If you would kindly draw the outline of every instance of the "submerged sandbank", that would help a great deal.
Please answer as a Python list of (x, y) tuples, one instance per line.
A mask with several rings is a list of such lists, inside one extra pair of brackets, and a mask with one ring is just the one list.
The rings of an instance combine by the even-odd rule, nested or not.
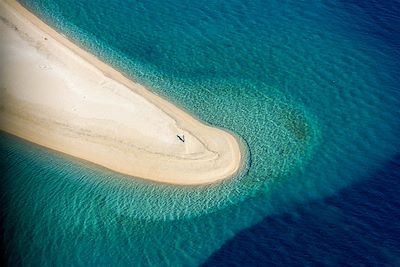
[[(207, 126), (165, 100), (152, 93), (142, 86), (128, 79), (111, 67), (77, 46), (48, 26), (14, 0), (9, 1), (0, 1), (0, 59), (1, 63), (0, 80), (1, 105), (0, 112), (0, 129), (49, 148), (92, 162), (121, 173), (161, 182), (186, 185), (210, 183), (232, 176), (239, 170), (241, 162), (240, 146), (236, 138), (223, 130)], [(184, 137), (184, 142), (177, 136)]]

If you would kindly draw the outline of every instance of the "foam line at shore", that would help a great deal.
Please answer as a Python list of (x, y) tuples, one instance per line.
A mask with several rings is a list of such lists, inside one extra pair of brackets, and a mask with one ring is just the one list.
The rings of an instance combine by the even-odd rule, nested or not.
[(152, 93), (143, 86), (128, 79), (119, 72), (82, 49), (51, 28), (14, 0), (0, 2), (0, 59), (2, 67), (0, 71), (0, 92), (1, 96), (0, 129), (46, 147), (89, 161), (121, 173), (160, 182), (187, 185), (211, 183), (234, 175), (240, 168), (242, 160), (240, 146), (236, 137), (226, 131), (206, 125), (162, 98)]

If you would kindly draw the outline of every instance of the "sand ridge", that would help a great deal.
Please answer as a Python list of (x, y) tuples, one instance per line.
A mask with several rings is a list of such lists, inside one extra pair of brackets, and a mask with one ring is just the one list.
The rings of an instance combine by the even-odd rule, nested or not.
[[(125, 77), (119, 72), (71, 42), (44, 23), (14, 0), (6, 1), (1, 0), (0, 5), (0, 61), (1, 65), (0, 80), (1, 105), (0, 110), (0, 129), (46, 147), (89, 161), (121, 173), (160, 182), (187, 185), (210, 183), (232, 176), (239, 170), (242, 161), (239, 141), (228, 132), (204, 124), (187, 113), (138, 84)], [(184, 142), (177, 137), (184, 137)]]

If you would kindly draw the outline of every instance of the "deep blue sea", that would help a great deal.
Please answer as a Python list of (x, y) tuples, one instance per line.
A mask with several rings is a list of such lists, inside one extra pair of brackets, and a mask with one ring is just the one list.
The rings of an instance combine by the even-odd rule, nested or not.
[(345, 266), (400, 266), (400, 46), (400, 2), (396, 0), (332, 1), (248, 0), (146, 0), (19, 0), (23, 5), (72, 40), (135, 80), (209, 124), (226, 129), (238, 135), (248, 148), (244, 170), (235, 177), (213, 185), (189, 187), (158, 184), (117, 174), (3, 133), (0, 139), (0, 165), (2, 172), (0, 205), (1, 215), (2, 257), (9, 266)]

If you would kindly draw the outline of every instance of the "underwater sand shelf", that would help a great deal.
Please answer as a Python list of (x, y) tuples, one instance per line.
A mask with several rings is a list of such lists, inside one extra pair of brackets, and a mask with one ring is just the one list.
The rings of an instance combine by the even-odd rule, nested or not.
[(230, 177), (239, 171), (242, 159), (239, 142), (233, 135), (223, 130), (206, 125), (167, 101), (152, 93), (141, 85), (130, 80), (111, 67), (77, 46), (51, 28), (15, 1), (0, 1), (0, 45), (0, 58), (1, 62), (0, 81), (1, 106), (0, 111), (0, 129), (43, 146), (89, 161), (124, 174), (165, 183), (190, 185), (210, 183)]

